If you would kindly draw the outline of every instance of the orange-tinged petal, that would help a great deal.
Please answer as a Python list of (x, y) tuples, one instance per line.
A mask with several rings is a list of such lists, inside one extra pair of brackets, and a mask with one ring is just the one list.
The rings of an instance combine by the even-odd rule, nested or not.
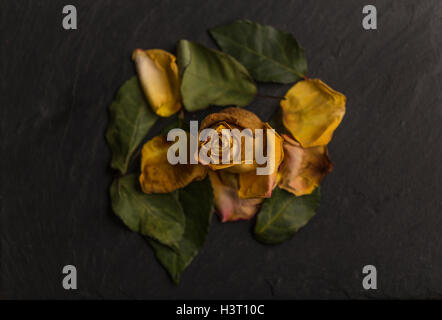
[(327, 145), (331, 139), (334, 131), (340, 123), (345, 113), (346, 96), (332, 89), (319, 79), (308, 79), (296, 83), (285, 95), (286, 99), (281, 101), (281, 105), (283, 112), (283, 121), (284, 125), (287, 129), (304, 148), (310, 147)]
[[(274, 170), (270, 174), (266, 175), (257, 175), (256, 170), (249, 172), (239, 174), (239, 187), (238, 193), (239, 197), (244, 199), (251, 198), (267, 198), (271, 197), (272, 191), (275, 188), (278, 169), (282, 161), (284, 156), (283, 147), (283, 139), (275, 131), (275, 137), (274, 141), (269, 141), (275, 146), (270, 149), (274, 150), (274, 154), (273, 151), (270, 156), (274, 158)], [(268, 129), (273, 129), (266, 122), (264, 126)]]
[(259, 210), (260, 206), (264, 199), (263, 198), (241, 199), (238, 195), (238, 184), (237, 175), (223, 171), (209, 171), (209, 175), (214, 192), (214, 196), (216, 211), (222, 222), (251, 219), (257, 212)]
[(175, 56), (163, 50), (157, 49), (146, 50), (136, 49), (133, 53), (133, 59), (135, 62), (140, 82), (146, 97), (151, 107), (157, 115), (164, 117), (170, 116), (177, 112), (181, 109), (180, 84), (178, 69)]
[(308, 148), (304, 148), (297, 142), (287, 135), (283, 135), (284, 141), (284, 159), (278, 173), (278, 183), (279, 187), (288, 191), (298, 196), (309, 194), (319, 185), (324, 176), (332, 170), (332, 164), (328, 156), (327, 150), (327, 146), (320, 146)]
[(207, 175), (207, 168), (201, 165), (183, 164), (179, 164), (173, 165), (168, 162), (167, 157), (168, 148), (174, 143), (169, 141), (163, 136), (156, 136), (145, 144), (142, 149), (141, 173), (140, 178), (140, 184), (143, 191), (148, 194), (153, 193), (168, 193), (180, 188), (184, 187), (194, 180), (201, 180)]

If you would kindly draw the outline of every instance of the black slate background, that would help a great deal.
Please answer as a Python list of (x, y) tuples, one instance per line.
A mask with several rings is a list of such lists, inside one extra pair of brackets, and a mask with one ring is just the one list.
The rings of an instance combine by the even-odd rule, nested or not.
[[(253, 1), (104, 1), (2, 1), (0, 5), (1, 43), (1, 151), (0, 298), (250, 298), (442, 298), (442, 203), (441, 199), (442, 75), (442, 2), (437, 0), (357, 1), (353, 0)], [(109, 167), (110, 153), (104, 138), (108, 117), (108, 107), (118, 87), (135, 72), (129, 56), (134, 48), (161, 48), (173, 51), (177, 40), (184, 38), (215, 47), (205, 29), (230, 22), (237, 18), (246, 18), (292, 32), (306, 49), (310, 77), (318, 77), (348, 96), (347, 113), (329, 148), (335, 171), (323, 182), (321, 206), (315, 218), (290, 241), (275, 247), (265, 246), (252, 239), (250, 222), (222, 224), (214, 217), (207, 242), (198, 256), (183, 275), (181, 285), (174, 286), (143, 239), (127, 230), (111, 212), (108, 188), (113, 178)], [(378, 10), (378, 31), (366, 31), (361, 27), (362, 6), (375, 3)], [(78, 11), (78, 31), (66, 31), (61, 27), (63, 5), (74, 4)], [(361, 270), (368, 263), (378, 268), (378, 291), (363, 291)], [(78, 271), (78, 291), (65, 291), (62, 287), (62, 266), (74, 264)], [(276, 101), (261, 98), (254, 101), (250, 107), (264, 119), (269, 117), (277, 105)], [(264, 85), (259, 87), (262, 93), (283, 95), (288, 86)]]

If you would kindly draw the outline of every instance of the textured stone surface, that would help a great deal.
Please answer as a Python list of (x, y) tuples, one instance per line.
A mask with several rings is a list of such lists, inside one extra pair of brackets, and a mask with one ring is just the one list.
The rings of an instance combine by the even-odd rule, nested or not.
[[(441, 202), (442, 70), (442, 3), (438, 0), (357, 1), (353, 0), (277, 1), (96, 1), (72, 1), (78, 10), (78, 31), (65, 31), (61, 26), (63, 1), (4, 1), (1, 6), (1, 52), (2, 70), (1, 125), (2, 133), (0, 297), (5, 298), (394, 298), (442, 297), (442, 206)], [(103, 138), (108, 119), (108, 107), (118, 87), (135, 72), (129, 55), (135, 47), (173, 50), (177, 40), (184, 38), (215, 47), (205, 29), (244, 17), (292, 32), (306, 49), (310, 77), (318, 77), (348, 96), (347, 113), (330, 146), (330, 155), (336, 168), (323, 182), (321, 206), (315, 218), (290, 241), (275, 247), (261, 245), (251, 237), (251, 224), (246, 222), (222, 224), (214, 217), (208, 239), (200, 254), (184, 274), (180, 285), (175, 287), (157, 261), (148, 245), (141, 237), (128, 231), (111, 212), (108, 190), (113, 175), (109, 167), (110, 151)], [(379, 290), (369, 292), (362, 290), (362, 266), (373, 263), (378, 268)], [(376, 4), (379, 15), (377, 31), (364, 31), (361, 26), (362, 5)], [(74, 264), (78, 271), (78, 291), (62, 290), (62, 266)], [(261, 98), (254, 101), (250, 108), (265, 119), (271, 115), (278, 102)], [(261, 93), (282, 95), (288, 86), (260, 85)]]

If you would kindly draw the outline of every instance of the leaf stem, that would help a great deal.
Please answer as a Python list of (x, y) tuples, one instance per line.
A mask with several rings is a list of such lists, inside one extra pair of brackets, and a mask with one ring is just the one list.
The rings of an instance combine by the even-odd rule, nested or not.
[(257, 95), (258, 97), (267, 98), (275, 99), (280, 100), (284, 100), (287, 98), (279, 96), (267, 95), (260, 94), (258, 93)]
[(137, 150), (137, 151), (132, 157), (130, 161), (130, 163), (134, 163), (132, 162), (140, 156), (142, 147)]

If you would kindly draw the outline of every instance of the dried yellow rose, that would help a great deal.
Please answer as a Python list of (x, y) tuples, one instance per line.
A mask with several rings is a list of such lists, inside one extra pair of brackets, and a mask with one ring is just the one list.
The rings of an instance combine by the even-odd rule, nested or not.
[[(235, 147), (241, 146), (241, 163), (237, 164), (232, 164), (214, 163), (204, 164), (212, 170), (209, 174), (214, 191), (215, 200), (215, 204), (222, 221), (232, 221), (240, 219), (250, 219), (257, 211), (263, 199), (271, 197), (272, 191), (276, 185), (276, 179), (279, 166), (283, 158), (283, 139), (275, 132), (274, 139), (267, 140), (267, 130), (273, 130), (268, 124), (263, 122), (253, 113), (244, 109), (238, 108), (227, 108), (219, 112), (209, 115), (203, 120), (200, 131), (206, 128), (213, 128), (220, 136), (220, 140), (222, 141), (221, 133), (223, 129), (237, 129), (239, 130), (250, 129), (253, 135), (253, 143), (256, 148), (256, 143), (263, 144), (263, 148), (267, 150), (267, 144), (272, 143), (268, 150), (272, 150), (268, 155), (268, 161), (273, 161), (274, 167), (271, 173), (263, 175), (257, 175), (256, 169), (265, 165), (259, 165), (253, 155), (252, 163), (246, 162), (244, 158), (246, 146), (244, 142), (234, 144), (233, 141), (229, 143), (221, 143), (219, 152), (215, 156), (219, 156), (224, 148), (230, 148), (230, 154), (235, 154)], [(258, 138), (254, 131), (257, 129), (263, 129), (263, 141), (256, 141)], [(210, 140), (201, 142), (200, 147), (204, 147)]]

